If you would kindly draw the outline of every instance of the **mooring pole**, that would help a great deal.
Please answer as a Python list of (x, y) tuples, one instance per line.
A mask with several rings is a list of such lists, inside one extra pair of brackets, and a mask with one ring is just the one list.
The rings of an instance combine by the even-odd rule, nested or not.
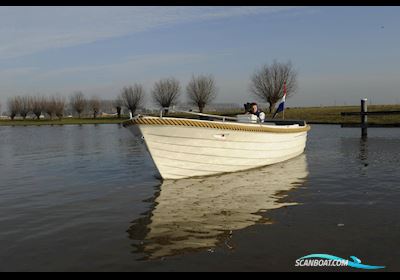
[(361, 120), (362, 136), (363, 138), (367, 137), (368, 133), (367, 131), (368, 125), (368, 118), (366, 114), (364, 114), (368, 111), (367, 106), (367, 98), (365, 98), (361, 100)]

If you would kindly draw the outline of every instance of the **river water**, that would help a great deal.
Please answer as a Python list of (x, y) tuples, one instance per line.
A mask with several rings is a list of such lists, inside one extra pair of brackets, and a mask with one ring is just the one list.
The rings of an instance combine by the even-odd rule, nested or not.
[(358, 257), (363, 264), (386, 266), (382, 271), (400, 271), (400, 180), (400, 130), (395, 128), (370, 128), (368, 139), (361, 140), (359, 129), (320, 125), (313, 125), (308, 138), (307, 148), (304, 154), (286, 162), (254, 170), (204, 178), (160, 182), (154, 166), (143, 145), (132, 137), (128, 130), (119, 125), (14, 127), (0, 127), (0, 271), (344, 271), (357, 271), (353, 268), (295, 267), (295, 260), (308, 254), (325, 253), (348, 259), (351, 255)]

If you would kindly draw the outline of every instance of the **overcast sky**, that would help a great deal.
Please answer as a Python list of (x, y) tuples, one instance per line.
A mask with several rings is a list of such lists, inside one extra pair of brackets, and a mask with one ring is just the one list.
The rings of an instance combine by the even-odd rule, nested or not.
[(287, 100), (287, 106), (298, 106), (358, 104), (361, 97), (371, 98), (373, 104), (382, 103), (400, 103), (400, 7), (394, 7), (0, 7), (0, 101), (4, 104), (8, 97), (19, 94), (33, 95), (39, 93), (46, 95), (57, 93), (68, 96), (74, 91), (81, 90), (89, 97), (93, 95), (109, 99), (114, 98), (122, 87), (137, 82), (145, 84), (148, 95), (154, 81), (171, 76), (178, 78), (184, 87), (192, 74), (214, 74), (219, 90), (217, 102), (242, 103), (253, 100), (248, 90), (250, 75), (264, 63), (270, 63), (275, 59), (282, 62), (290, 60), (298, 71), (299, 89), (296, 95)]

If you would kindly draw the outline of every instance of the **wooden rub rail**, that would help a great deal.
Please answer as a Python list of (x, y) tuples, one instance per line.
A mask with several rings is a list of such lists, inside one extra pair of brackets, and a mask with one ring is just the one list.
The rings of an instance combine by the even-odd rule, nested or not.
[(163, 118), (152, 118), (140, 117), (129, 120), (123, 123), (124, 127), (132, 125), (168, 125), (177, 126), (200, 127), (217, 129), (232, 130), (240, 131), (257, 132), (287, 133), (292, 133), (305, 132), (311, 129), (309, 125), (301, 126), (295, 128), (271, 127), (264, 126), (260, 124), (258, 125), (240, 125), (232, 123), (221, 123), (209, 121), (203, 121), (183, 119)]

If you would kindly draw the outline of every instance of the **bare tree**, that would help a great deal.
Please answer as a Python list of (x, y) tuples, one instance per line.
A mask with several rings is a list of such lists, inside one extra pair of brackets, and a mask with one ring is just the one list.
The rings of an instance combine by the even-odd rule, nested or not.
[(20, 113), (21, 109), (21, 101), (19, 97), (14, 97), (9, 99), (8, 100), (8, 108), (10, 115), (11, 120), (15, 120), (13, 119)]
[(87, 104), (87, 100), (85, 98), (83, 93), (79, 91), (77, 92), (76, 92), (71, 96), (70, 101), (71, 106), (75, 112), (76, 111), (78, 114), (79, 118), (81, 118), (81, 115), (83, 111), (84, 111)]
[(37, 118), (39, 120), (42, 113), (43, 112), (44, 112), (46, 105), (46, 101), (44, 97), (40, 96), (29, 97), (30, 106), (31, 110)]
[(60, 119), (63, 117), (65, 104), (65, 99), (64, 97), (56, 96), (58, 97), (52, 96), (51, 97), (45, 98), (44, 107), (44, 112), (48, 114), (51, 120), (52, 120), (54, 116), (56, 116)]
[[(162, 79), (155, 83), (152, 91), (152, 95), (154, 103), (162, 108), (167, 108), (174, 105), (178, 102), (179, 96), (180, 96), (181, 88), (179, 81), (174, 78), (169, 78), (167, 79)], [(168, 109), (165, 109), (165, 113), (168, 113)]]
[(45, 99), (44, 110), (44, 112), (48, 114), (51, 120), (52, 120), (54, 115), (55, 115), (55, 98), (53, 96)]
[(53, 97), (52, 100), (54, 108), (54, 112), (57, 117), (61, 120), (64, 115), (65, 104), (66, 102), (64, 97), (59, 97)]
[(200, 112), (202, 113), (206, 105), (210, 103), (215, 99), (217, 94), (217, 90), (215, 80), (212, 75), (200, 75), (196, 78), (193, 74), (192, 78), (186, 88), (187, 94), (190, 102), (194, 105), (198, 106)]
[(100, 110), (100, 105), (101, 103), (99, 98), (95, 96), (89, 100), (89, 107), (93, 114), (93, 117), (95, 120)]
[(143, 86), (135, 83), (134, 86), (125, 87), (122, 89), (120, 97), (123, 103), (123, 104), (132, 114), (132, 116), (135, 112), (142, 104), (143, 103), (145, 94)]
[(18, 98), (21, 105), (20, 110), (20, 112), (19, 112), (23, 119), (25, 120), (29, 112), (33, 111), (32, 110), (31, 98), (27, 96), (18, 97), (20, 96), (16, 97)]
[(118, 96), (113, 102), (113, 106), (116, 108), (117, 112), (118, 118), (121, 118), (121, 114), (123, 103), (123, 99), (122, 101), (121, 96)]
[(4, 115), (4, 112), (2, 112), (2, 107), (3, 103), (0, 102), (0, 117)]
[(297, 72), (293, 67), (290, 61), (286, 63), (279, 63), (275, 59), (271, 65), (266, 64), (258, 70), (251, 76), (250, 91), (253, 94), (261, 100), (269, 103), (269, 109), (270, 113), (275, 109), (276, 104), (283, 96), (283, 89), (285, 81), (286, 85), (287, 98), (293, 95), (297, 89)]

